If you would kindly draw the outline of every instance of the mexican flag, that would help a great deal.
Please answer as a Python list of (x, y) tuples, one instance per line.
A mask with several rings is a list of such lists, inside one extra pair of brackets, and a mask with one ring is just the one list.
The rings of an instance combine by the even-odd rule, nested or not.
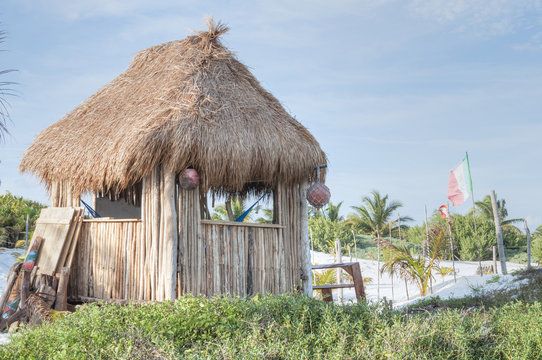
[(469, 197), (472, 192), (472, 183), (471, 178), (468, 157), (468, 153), (463, 161), (453, 169), (450, 173), (448, 188), (447, 192), (448, 198), (452, 202), (453, 206), (458, 206), (464, 203)]

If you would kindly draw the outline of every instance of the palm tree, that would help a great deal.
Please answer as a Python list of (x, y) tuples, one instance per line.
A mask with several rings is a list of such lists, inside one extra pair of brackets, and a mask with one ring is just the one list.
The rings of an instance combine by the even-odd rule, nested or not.
[(340, 222), (345, 220), (342, 216), (339, 216), (339, 211), (343, 201), (336, 205), (335, 205), (330, 201), (324, 209), (319, 209), (309, 205), (308, 209), (309, 217), (316, 218), (322, 217), (329, 220), (334, 221), (338, 221)]
[(343, 202), (343, 201), (340, 202), (336, 205), (332, 205), (334, 204), (330, 201), (327, 205), (326, 209), (323, 212), (323, 216), (327, 219), (333, 222), (340, 222), (344, 220), (343, 216), (339, 215), (340, 208)]
[[(371, 192), (371, 196), (366, 196), (362, 198), (362, 206), (351, 206), (355, 213), (348, 214), (348, 218), (347, 222), (351, 225), (353, 229), (362, 232), (367, 232), (380, 238), (382, 230), (384, 230), (389, 224), (393, 214), (396, 210), (403, 206), (400, 201), (389, 201), (387, 193), (384, 197), (377, 191), (375, 190)], [(411, 217), (400, 217), (403, 222), (411, 221)]]
[[(402, 202), (388, 200), (388, 195), (382, 196), (378, 191), (374, 190), (371, 193), (372, 197), (366, 196), (362, 198), (362, 206), (353, 206), (355, 213), (348, 216), (348, 222), (355, 230), (372, 234), (377, 236), (377, 243), (378, 247), (377, 256), (378, 266), (377, 289), (377, 299), (380, 300), (380, 264), (381, 232), (389, 223), (393, 213), (402, 206)], [(412, 219), (407, 217), (402, 217), (403, 221), (408, 221)]]
[[(0, 81), (0, 142), (4, 139), (5, 135), (8, 134), (7, 126), (7, 122), (9, 119), (9, 114), (7, 108), (7, 103), (4, 97), (6, 95), (13, 95), (12, 88), (11, 90), (8, 86), (15, 84), (12, 82)], [(9, 70), (4, 70), (0, 71), (0, 75), (4, 75), (15, 70)], [(0, 44), (4, 39), (5, 37), (4, 33), (0, 31)]]
[[(501, 226), (505, 229), (517, 232), (521, 231), (513, 224), (518, 222), (522, 222), (525, 220), (521, 218), (513, 219), (506, 219), (508, 215), (508, 211), (506, 208), (506, 199), (498, 199), (496, 203), (498, 211), (501, 221)], [(482, 201), (476, 201), (475, 204), (477, 209), (483, 218), (488, 221), (494, 222), (494, 217), (493, 208), (491, 203), (491, 199), (490, 195), (486, 195)]]
[[(234, 196), (233, 198), (230, 197), (226, 200), (226, 204), (216, 206), (213, 210), (214, 210), (212, 217), (213, 220), (232, 221), (238, 218), (246, 211), (245, 207), (244, 200), (238, 196)], [(231, 206), (231, 214), (229, 214), (227, 202), (230, 202)], [(250, 222), (250, 213), (244, 220), (244, 222)]]
[(438, 271), (439, 266), (437, 257), (442, 248), (446, 245), (441, 232), (439, 234), (431, 244), (430, 254), (427, 260), (423, 257), (419, 256), (414, 256), (411, 252), (409, 246), (400, 245), (396, 246), (389, 242), (384, 240), (380, 240), (384, 246), (389, 252), (381, 271), (399, 271), (400, 275), (406, 280), (412, 281), (417, 285), (420, 292), (420, 296), (426, 296), (430, 282), (434, 277), (432, 271)]
[(263, 212), (263, 216), (260, 217), (256, 219), (256, 223), (266, 223), (270, 224), (273, 223), (274, 215), (273, 209), (269, 209), (263, 208), (265, 209), (261, 209), (258, 208), (256, 212), (260, 211), (261, 210)]

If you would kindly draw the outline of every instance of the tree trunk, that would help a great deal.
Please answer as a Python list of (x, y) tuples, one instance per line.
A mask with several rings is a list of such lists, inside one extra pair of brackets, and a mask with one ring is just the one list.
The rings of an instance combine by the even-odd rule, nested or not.
[(526, 233), (527, 245), (527, 269), (530, 269), (531, 267), (531, 236), (530, 231), (528, 227), (527, 222), (528, 221), (524, 220), (524, 228)]
[(376, 229), (377, 235), (377, 301), (381, 300), (380, 299), (380, 232), (378, 228)]
[[(342, 263), (342, 255), (341, 250), (342, 252), (340, 239), (336, 238), (335, 241), (335, 263)], [(337, 282), (338, 284), (342, 284), (342, 268), (337, 268), (336, 270)], [(343, 298), (343, 289), (341, 288), (342, 289), (338, 289), (338, 302), (342, 304)]]
[(225, 209), (226, 207), (227, 214), (229, 221), (235, 221), (235, 220), (231, 204), (231, 198), (232, 197), (228, 196), (225, 202)]
[(493, 211), (495, 227), (496, 231), (498, 248), (501, 265), (502, 274), (506, 275), (507, 273), (505, 253), (504, 252), (503, 236), (499, 213), (497, 207), (495, 195), (495, 191), (491, 190), (490, 194)]
[(307, 184), (303, 183), (300, 187), (301, 196), (300, 197), (301, 202), (300, 207), (301, 216), (300, 217), (301, 225), (300, 223), (301, 235), (301, 239), (303, 252), (302, 257), (302, 267), (303, 277), (302, 281), (303, 291), (304, 294), (311, 297), (313, 296), (312, 281), (312, 271), (310, 249), (309, 237), (308, 222), (308, 208), (306, 196), (307, 190)]

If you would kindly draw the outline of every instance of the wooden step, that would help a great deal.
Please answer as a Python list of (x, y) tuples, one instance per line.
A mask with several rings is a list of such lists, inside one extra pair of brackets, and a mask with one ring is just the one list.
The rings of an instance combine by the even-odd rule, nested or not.
[(350, 267), (355, 264), (357, 263), (353, 262), (350, 262), (348, 263), (337, 263), (327, 264), (313, 265), (310, 267), (314, 270), (317, 269), (321, 269), (340, 268)]
[(353, 288), (356, 286), (353, 284), (333, 284), (331, 285), (315, 285), (314, 284), (313, 289), (331, 289), (348, 288)]

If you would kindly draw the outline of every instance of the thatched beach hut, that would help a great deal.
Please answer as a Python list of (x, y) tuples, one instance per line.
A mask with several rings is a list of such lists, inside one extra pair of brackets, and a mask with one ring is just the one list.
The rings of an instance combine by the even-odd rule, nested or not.
[[(57, 122), (41, 132), (25, 153), (20, 166), (21, 171), (31, 172), (41, 179), (50, 193), (52, 207), (78, 206), (82, 193), (95, 194), (97, 211), (112, 211), (113, 218), (84, 220), (70, 280), (70, 297), (75, 298), (150, 300), (173, 299), (186, 293), (210, 295), (225, 293), (244, 296), (259, 293), (282, 293), (296, 290), (304, 278), (304, 291), (310, 291), (310, 271), (308, 267), (306, 186), (315, 179), (317, 166), (326, 163), (326, 156), (313, 136), (283, 108), (277, 99), (264, 89), (249, 71), (218, 39), (228, 28), (210, 21), (208, 31), (149, 48), (137, 54), (128, 69)], [(261, 224), (215, 221), (210, 219), (209, 210), (214, 197), (260, 195), (267, 193), (273, 202), (274, 224)], [(194, 190), (180, 187), (180, 174), (187, 168), (196, 169), (201, 183)]]

